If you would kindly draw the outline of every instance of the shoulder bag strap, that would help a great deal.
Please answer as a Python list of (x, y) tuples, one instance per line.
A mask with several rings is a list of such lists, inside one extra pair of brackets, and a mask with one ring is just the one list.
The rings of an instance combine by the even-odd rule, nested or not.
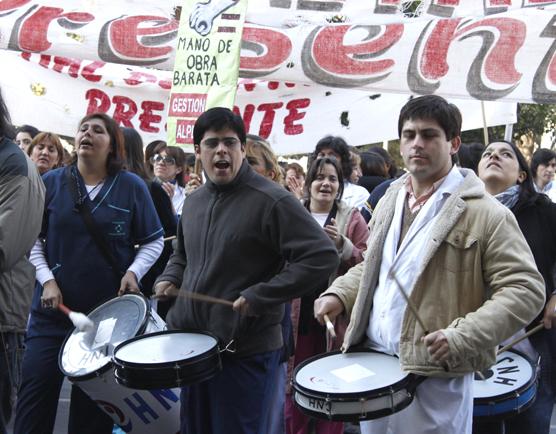
[(72, 173), (72, 165), (65, 168), (66, 174), (67, 184), (71, 194), (75, 206), (75, 210), (80, 214), (90, 235), (106, 260), (112, 269), (117, 280), (119, 282), (123, 276), (116, 260), (112, 253), (107, 241), (100, 229), (95, 222), (88, 206), (85, 202), (83, 197), (79, 193), (77, 176)]

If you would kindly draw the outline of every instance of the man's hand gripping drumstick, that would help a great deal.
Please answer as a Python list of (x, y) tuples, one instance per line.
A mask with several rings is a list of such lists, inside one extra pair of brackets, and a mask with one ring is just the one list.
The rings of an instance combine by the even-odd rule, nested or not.
[(333, 322), (337, 316), (341, 314), (344, 310), (344, 305), (338, 297), (334, 295), (326, 295), (315, 300), (314, 305), (314, 316), (321, 325), (325, 325), (332, 338), (336, 338)]
[(246, 299), (242, 296), (238, 297), (234, 302), (224, 299), (211, 296), (205, 294), (186, 291), (181, 291), (173, 283), (166, 281), (161, 281), (155, 285), (155, 292), (152, 297), (152, 298), (160, 300), (167, 300), (179, 297), (183, 297), (198, 301), (216, 304), (220, 304), (232, 307), (233, 310), (238, 312), (242, 315), (249, 315), (249, 305)]
[(389, 274), (396, 284), (398, 289), (406, 301), (408, 307), (421, 327), (424, 331), (425, 335), (421, 338), (425, 345), (433, 361), (442, 364), (445, 371), (448, 371), (448, 367), (447, 362), (450, 355), (450, 348), (447, 338), (443, 332), (439, 330), (429, 333), (428, 329), (418, 313), (416, 308), (397, 278), (395, 274), (393, 266), (392, 267)]

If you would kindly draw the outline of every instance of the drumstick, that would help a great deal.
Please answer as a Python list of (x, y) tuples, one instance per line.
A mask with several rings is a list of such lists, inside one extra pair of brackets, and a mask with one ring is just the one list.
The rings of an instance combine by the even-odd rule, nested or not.
[[(423, 321), (419, 315), (416, 308), (403, 288), (401, 284), (397, 278), (394, 272), (393, 265), (389, 274), (395, 282), (399, 290), (403, 296), (409, 308), (422, 328), (424, 332), (425, 336), (429, 334), (429, 332)], [(449, 370), (449, 366), (445, 361), (442, 365), (442, 367), (447, 373)]]
[(335, 339), (337, 338), (334, 328), (334, 326), (329, 317), (327, 314), (323, 314), (325, 315), (323, 316), (325, 321), (326, 327), (331, 337)]
[(198, 158), (195, 159), (194, 170), (194, 174), (196, 174), (200, 179), (202, 183), (202, 164), (200, 159)]
[[(176, 238), (175, 234), (174, 236), (165, 237), (163, 240), (164, 242), (169, 241), (176, 239)], [(135, 247), (133, 248), (137, 249), (141, 246), (138, 244), (137, 244), (133, 246)]]
[(499, 354), (505, 351), (506, 351), (514, 346), (518, 343), (544, 328), (544, 324), (542, 323), (541, 323), (523, 335), (511, 342), (507, 345), (497, 351), (497, 354)]
[(418, 313), (416, 308), (403, 288), (401, 284), (397, 278), (394, 272), (393, 267), (389, 273), (392, 278), (396, 284), (400, 292), (403, 296), (409, 308), (424, 331), (425, 335), (429, 333), (427, 328)]
[(94, 329), (94, 325), (93, 321), (88, 318), (87, 316), (82, 313), (72, 311), (66, 306), (62, 303), (58, 303), (58, 308), (61, 312), (68, 316), (71, 321), (76, 328), (80, 331), (88, 331)]
[[(194, 293), (189, 291), (183, 291), (178, 294), (178, 296), (188, 298), (195, 300), (202, 301), (210, 303), (221, 304), (232, 307), (234, 302), (227, 300), (207, 295), (198, 293)], [(154, 294), (150, 298), (156, 299), (162, 297), (158, 295)]]

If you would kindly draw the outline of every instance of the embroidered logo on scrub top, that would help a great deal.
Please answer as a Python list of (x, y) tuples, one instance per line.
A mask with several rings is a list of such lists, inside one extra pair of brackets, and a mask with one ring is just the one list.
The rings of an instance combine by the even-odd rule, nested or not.
[(125, 222), (123, 221), (113, 221), (112, 224), (112, 229), (109, 235), (114, 236), (125, 236)]

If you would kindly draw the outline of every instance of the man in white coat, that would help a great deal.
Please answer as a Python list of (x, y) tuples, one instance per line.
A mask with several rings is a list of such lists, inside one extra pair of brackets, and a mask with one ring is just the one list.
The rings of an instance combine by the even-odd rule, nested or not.
[[(393, 183), (377, 207), (370, 224), (370, 236), (365, 260), (336, 281), (315, 303), (315, 316), (321, 323), (325, 313), (334, 318), (344, 311), (352, 317), (344, 340), (343, 351), (361, 343), (375, 350), (398, 356), (402, 370), (429, 377), (417, 387), (414, 400), (409, 407), (390, 416), (361, 424), (362, 434), (419, 433), (458, 434), (471, 433), (473, 406), (472, 384), (474, 371), (486, 369), (495, 363), (495, 346), (532, 321), (544, 306), (544, 283), (536, 268), (531, 252), (512, 214), (485, 192), (483, 184), (472, 171), (457, 168), (452, 161), (460, 146), (461, 115), (457, 107), (438, 96), (429, 95), (410, 100), (402, 109), (399, 118), (400, 151), (409, 173)], [(420, 320), (411, 312), (402, 291), (406, 293)]]

